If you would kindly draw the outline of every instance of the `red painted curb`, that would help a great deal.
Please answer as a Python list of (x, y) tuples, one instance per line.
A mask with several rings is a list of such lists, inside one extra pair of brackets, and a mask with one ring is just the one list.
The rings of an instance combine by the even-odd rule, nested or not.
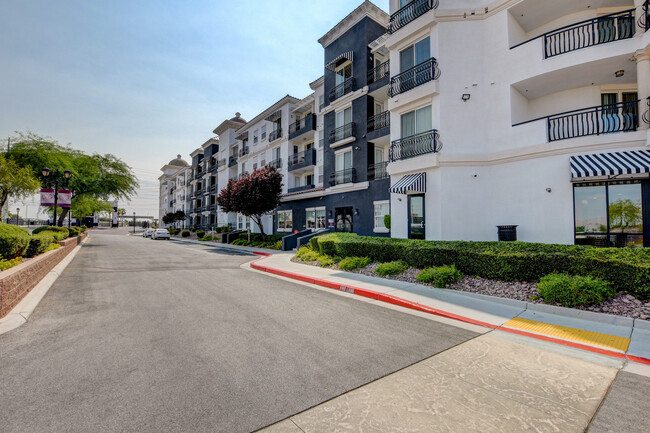
[(365, 297), (419, 311), (467, 323), (491, 329), (527, 337), (587, 351), (620, 359), (626, 359), (635, 362), (650, 365), (650, 359), (594, 347), (582, 344), (529, 332), (495, 325), (465, 317), (393, 296), (370, 290), (352, 286), (341, 285), (330, 281), (309, 277), (299, 274), (258, 265), (257, 263), (272, 254), (254, 251), (253, 254), (264, 256), (250, 263), (254, 269), (297, 280)]

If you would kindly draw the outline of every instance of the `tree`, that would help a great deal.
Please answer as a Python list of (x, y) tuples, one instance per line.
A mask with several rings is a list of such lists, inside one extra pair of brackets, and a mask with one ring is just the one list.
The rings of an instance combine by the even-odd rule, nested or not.
[(166, 214), (162, 217), (162, 222), (165, 224), (173, 224), (176, 222), (185, 220), (186, 216), (184, 212), (180, 210), (175, 212), (170, 212)]
[[(42, 167), (48, 167), (53, 172), (63, 173), (66, 169), (72, 171), (72, 176), (69, 182), (69, 189), (73, 191), (72, 198), (73, 203), (81, 197), (89, 197), (99, 200), (123, 199), (128, 200), (134, 195), (139, 185), (136, 177), (128, 165), (112, 154), (94, 154), (90, 155), (67, 146), (61, 146), (54, 140), (50, 138), (44, 138), (31, 133), (25, 134), (19, 133), (18, 137), (12, 138), (12, 145), (10, 150), (6, 152), (7, 158), (13, 160), (20, 166), (29, 168), (36, 178), (40, 178)], [(64, 208), (58, 220), (58, 225), (62, 224), (69, 210)]]
[(35, 177), (30, 169), (19, 166), (16, 162), (1, 155), (0, 156), (0, 214), (1, 216), (8, 199), (11, 197), (18, 199), (23, 199), (35, 193), (40, 186), (39, 180)]
[(620, 229), (625, 232), (631, 228), (640, 228), (642, 220), (642, 207), (640, 202), (636, 203), (629, 199), (619, 199), (609, 205), (610, 225), (612, 229)]
[(282, 175), (273, 167), (267, 166), (261, 169), (258, 169), (238, 180), (230, 180), (225, 188), (221, 190), (217, 198), (217, 204), (221, 207), (224, 212), (237, 212), (251, 218), (259, 226), (263, 240), (265, 237), (262, 220), (263, 215), (274, 210), (279, 205), (282, 192)]

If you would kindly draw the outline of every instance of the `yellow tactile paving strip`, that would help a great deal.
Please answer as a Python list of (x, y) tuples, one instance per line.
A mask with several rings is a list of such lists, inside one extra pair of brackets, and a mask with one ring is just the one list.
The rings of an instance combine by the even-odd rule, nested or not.
[(563, 326), (556, 325), (520, 318), (514, 318), (504, 324), (503, 326), (520, 329), (567, 340), (599, 346), (626, 352), (630, 342), (630, 338), (621, 337), (589, 331)]

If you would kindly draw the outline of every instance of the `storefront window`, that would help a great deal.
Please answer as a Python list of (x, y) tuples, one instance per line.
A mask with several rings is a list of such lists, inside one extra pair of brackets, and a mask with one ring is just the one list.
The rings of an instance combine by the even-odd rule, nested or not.
[(285, 210), (283, 211), (278, 211), (277, 214), (278, 227), (278, 231), (291, 231), (292, 227), (292, 210)]
[(309, 229), (314, 229), (315, 227), (315, 210), (307, 210), (306, 213), (306, 228)]
[(316, 209), (316, 229), (325, 229), (326, 227), (326, 210), (323, 206), (323, 208)]
[(642, 184), (636, 180), (623, 182), (575, 185), (574, 189), (575, 211), (575, 232), (576, 244), (606, 247), (643, 247)]

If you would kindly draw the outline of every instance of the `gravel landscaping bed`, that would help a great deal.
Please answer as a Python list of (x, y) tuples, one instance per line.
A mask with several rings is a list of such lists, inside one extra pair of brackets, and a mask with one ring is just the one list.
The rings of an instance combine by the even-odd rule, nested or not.
[[(449, 286), (450, 289), (535, 303), (546, 304), (542, 299), (535, 299), (539, 294), (536, 283), (522, 282), (509, 282), (485, 279), (478, 277), (465, 276), (459, 281)], [(582, 306), (576, 307), (578, 309), (636, 318), (650, 321), (650, 301), (641, 301), (628, 294), (619, 293), (615, 297), (600, 304), (586, 307)], [(400, 275), (390, 276), (383, 276), (376, 273), (377, 263), (371, 263), (365, 268), (347, 272), (351, 272), (369, 276), (409, 282), (415, 284), (430, 285), (417, 280), (417, 276), (421, 271), (421, 269), (410, 268)], [(318, 261), (306, 263), (294, 257), (293, 262), (321, 267)], [(338, 265), (332, 265), (330, 269), (340, 270)], [(560, 306), (559, 304), (548, 304)]]

